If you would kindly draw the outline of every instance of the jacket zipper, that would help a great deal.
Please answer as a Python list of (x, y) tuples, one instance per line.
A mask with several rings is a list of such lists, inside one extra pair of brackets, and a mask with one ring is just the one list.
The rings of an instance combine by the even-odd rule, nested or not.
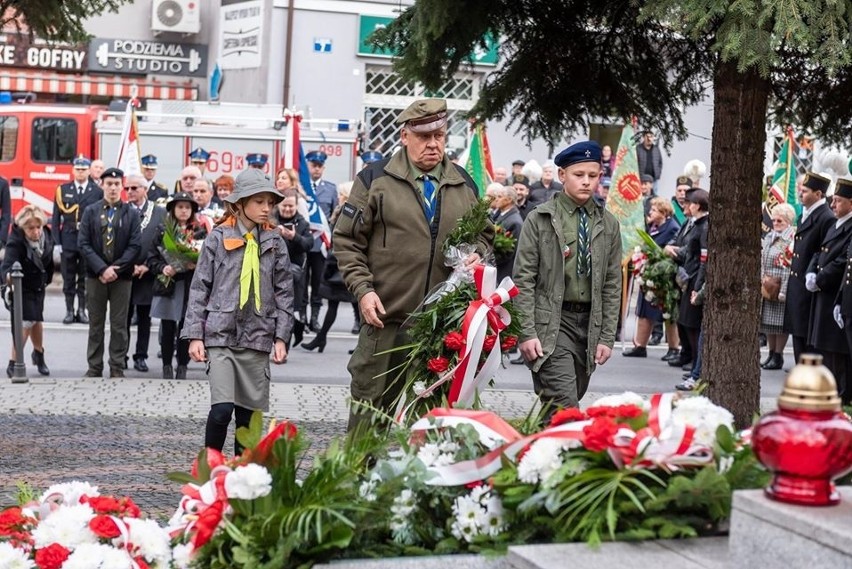
[(387, 229), (383, 213), (383, 200), (384, 194), (380, 192), (379, 197), (379, 215), (383, 230), (383, 248), (386, 248)]

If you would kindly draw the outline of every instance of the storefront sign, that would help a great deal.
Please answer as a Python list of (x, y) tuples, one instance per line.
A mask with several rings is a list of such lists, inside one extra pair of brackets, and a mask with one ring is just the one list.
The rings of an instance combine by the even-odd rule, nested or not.
[(205, 77), (207, 72), (207, 45), (135, 40), (109, 39), (93, 39), (89, 46), (89, 71), (106, 72), (118, 74), (143, 74)]
[(86, 47), (59, 43), (48, 44), (45, 40), (35, 38), (31, 39), (27, 34), (0, 34), (0, 64), (5, 66), (80, 72), (85, 70), (87, 57)]
[(247, 69), (260, 67), (262, 62), (261, 53), (264, 18), (263, 11), (263, 2), (259, 0), (252, 0), (221, 6), (220, 11), (220, 55), (219, 62), (222, 69)]

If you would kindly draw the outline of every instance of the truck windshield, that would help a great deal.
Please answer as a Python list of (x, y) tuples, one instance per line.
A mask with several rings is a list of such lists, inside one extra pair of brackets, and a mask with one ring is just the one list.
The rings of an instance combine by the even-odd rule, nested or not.
[(32, 136), (32, 160), (36, 162), (48, 162), (71, 163), (76, 154), (77, 144), (77, 123), (74, 119), (45, 117), (33, 119)]
[(0, 162), (7, 162), (13, 160), (16, 154), (18, 130), (18, 121), (17, 117), (7, 116), (2, 116), (0, 119)]

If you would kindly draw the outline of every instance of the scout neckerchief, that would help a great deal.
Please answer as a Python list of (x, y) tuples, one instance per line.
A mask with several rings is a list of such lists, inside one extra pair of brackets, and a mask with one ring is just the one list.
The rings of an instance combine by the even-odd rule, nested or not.
[[(261, 306), (260, 291), (260, 279), (259, 246), (252, 229), (243, 236), (234, 238), (225, 238), (222, 244), (228, 252), (244, 246), (247, 248), (244, 253), (240, 276), (240, 296), (239, 307), (243, 308), (249, 298), (249, 293), (253, 283), (255, 307), (259, 312)], [(233, 227), (237, 232), (241, 231), (235, 217), (230, 217), (219, 224), (228, 227)], [(272, 227), (268, 224), (258, 227), (258, 232)]]

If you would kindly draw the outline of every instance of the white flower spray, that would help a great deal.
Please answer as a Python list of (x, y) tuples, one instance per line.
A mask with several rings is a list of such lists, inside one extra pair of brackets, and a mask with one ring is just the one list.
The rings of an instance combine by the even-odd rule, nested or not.
[(490, 488), (484, 485), (475, 488), (467, 495), (460, 496), (455, 499), (452, 510), (455, 517), (452, 524), (451, 531), (456, 538), (464, 541), (471, 542), (479, 535), (486, 535), (490, 537), (495, 537), (505, 530), (506, 525), (503, 516), (503, 505), (498, 495)]

